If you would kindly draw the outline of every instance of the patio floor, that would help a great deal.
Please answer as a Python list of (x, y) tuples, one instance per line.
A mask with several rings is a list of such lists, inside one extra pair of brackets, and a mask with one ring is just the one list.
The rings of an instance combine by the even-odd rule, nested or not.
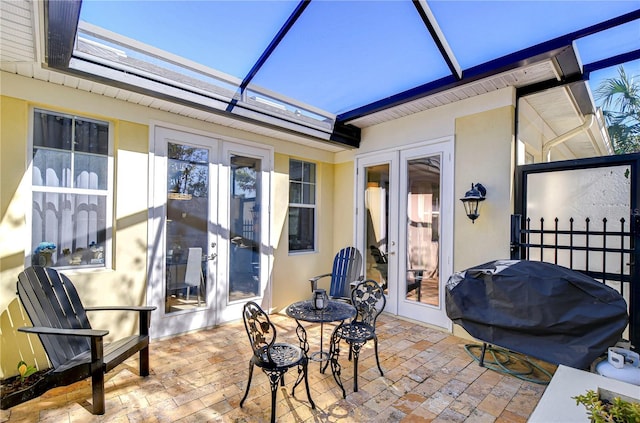
[[(299, 386), (294, 398), (290, 394), (295, 377), (295, 369), (287, 374), (285, 388), (280, 388), (277, 394), (277, 422), (526, 422), (544, 392), (545, 385), (528, 382), (481, 367), (465, 352), (464, 345), (470, 342), (422, 325), (384, 314), (379, 319), (378, 330), (381, 365), (385, 373), (381, 378), (376, 366), (372, 343), (368, 343), (361, 353), (359, 367), (359, 392), (353, 393), (353, 366), (345, 355), (341, 356), (342, 379), (348, 394), (344, 400), (329, 370), (324, 374), (319, 373), (319, 363), (310, 362), (309, 381), (316, 410), (311, 410), (303, 386)], [(268, 422), (270, 415), (270, 395), (269, 384), (263, 372), (256, 368), (248, 398), (243, 408), (238, 407), (246, 385), (250, 352), (242, 320), (215, 328), (151, 342), (151, 375), (146, 378), (137, 377), (137, 359), (130, 359), (108, 374), (106, 380), (106, 413), (102, 417), (90, 414), (91, 389), (89, 380), (51, 390), (40, 397), (0, 413), (0, 422), (215, 422)], [(295, 340), (295, 321), (282, 314), (270, 316), (278, 331), (278, 340)], [(319, 347), (319, 325), (306, 325), (312, 352)], [(327, 324), (324, 337), (327, 342), (331, 328)], [(544, 365), (553, 372), (556, 366)]]

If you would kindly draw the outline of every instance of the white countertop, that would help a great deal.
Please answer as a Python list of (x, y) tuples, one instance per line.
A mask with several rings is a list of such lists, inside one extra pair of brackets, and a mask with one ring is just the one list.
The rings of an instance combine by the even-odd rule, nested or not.
[(583, 394), (588, 390), (598, 391), (600, 387), (630, 397), (640, 399), (640, 386), (631, 384), (592, 373), (560, 365), (552, 378), (536, 408), (528, 420), (529, 423), (558, 423), (589, 422), (586, 412), (586, 408), (582, 405), (576, 405), (576, 400), (571, 397)]

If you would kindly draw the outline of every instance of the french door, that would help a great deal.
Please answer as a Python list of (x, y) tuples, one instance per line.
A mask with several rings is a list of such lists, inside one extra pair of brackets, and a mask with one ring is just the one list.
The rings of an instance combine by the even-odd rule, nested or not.
[(444, 285), (452, 270), (453, 202), (452, 141), (446, 140), (367, 155), (357, 159), (357, 208), (363, 212), (357, 214), (356, 233), (357, 243), (365, 258), (365, 277), (375, 279), (385, 287), (388, 298), (387, 307), (388, 312), (445, 328), (451, 330), (451, 321), (447, 318), (444, 302)]
[(149, 303), (157, 306), (158, 310), (152, 314), (151, 336), (157, 338), (193, 330), (240, 318), (242, 304), (249, 299), (258, 299), (264, 296), (267, 284), (270, 251), (268, 241), (269, 224), (262, 207), (269, 207), (270, 151), (218, 140), (210, 137), (158, 126), (154, 128), (153, 156), (151, 172), (152, 202), (149, 237), (149, 274), (148, 291)]

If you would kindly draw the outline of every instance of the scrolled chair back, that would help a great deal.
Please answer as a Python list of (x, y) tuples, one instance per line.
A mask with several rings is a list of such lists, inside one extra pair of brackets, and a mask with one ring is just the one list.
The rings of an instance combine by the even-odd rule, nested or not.
[(275, 363), (271, 356), (271, 350), (276, 340), (276, 331), (275, 327), (271, 322), (268, 316), (260, 306), (251, 300), (245, 304), (243, 310), (243, 318), (246, 331), (254, 354), (256, 358), (263, 362)]
[(369, 279), (356, 285), (351, 294), (352, 304), (356, 309), (358, 313), (354, 320), (368, 324), (374, 327), (376, 322), (377, 318), (384, 309), (386, 305), (386, 298), (382, 288), (375, 280)]

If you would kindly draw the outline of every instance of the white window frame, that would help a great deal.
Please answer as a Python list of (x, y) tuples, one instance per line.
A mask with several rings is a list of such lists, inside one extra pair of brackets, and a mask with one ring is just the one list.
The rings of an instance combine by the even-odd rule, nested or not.
[[(34, 249), (32, 245), (33, 217), (33, 192), (64, 194), (81, 194), (94, 195), (104, 193), (106, 203), (105, 220), (104, 264), (92, 264), (61, 266), (56, 266), (56, 269), (72, 270), (81, 272), (86, 271), (112, 270), (113, 258), (113, 223), (115, 166), (114, 161), (114, 125), (112, 121), (57, 111), (51, 108), (35, 107), (30, 107), (28, 123), (27, 162), (25, 179), (29, 185), (29, 194), (26, 200), (25, 215), (26, 225), (29, 235), (25, 241), (25, 267), (31, 266)], [(33, 165), (35, 117), (37, 112), (41, 112), (75, 120), (92, 121), (108, 125), (107, 172), (107, 190), (99, 190), (59, 187), (33, 186)]]
[[(313, 248), (302, 250), (290, 250), (289, 239), (287, 239), (288, 254), (292, 255), (314, 253), (317, 251), (318, 241), (318, 217), (317, 213), (318, 195), (318, 167), (317, 163), (306, 160), (293, 158), (289, 158), (289, 173), (290, 171), (292, 161), (296, 161), (305, 164), (314, 164), (314, 178), (315, 182), (311, 183), (302, 181), (302, 184), (314, 185), (315, 188), (314, 193), (314, 204), (297, 203), (289, 202), (287, 210), (287, 216), (289, 215), (289, 211), (291, 207), (313, 209), (313, 218), (314, 222), (313, 235)], [(287, 187), (289, 191), (292, 182), (290, 172), (289, 174), (288, 185)], [(290, 221), (287, 225), (287, 230), (290, 231)]]

